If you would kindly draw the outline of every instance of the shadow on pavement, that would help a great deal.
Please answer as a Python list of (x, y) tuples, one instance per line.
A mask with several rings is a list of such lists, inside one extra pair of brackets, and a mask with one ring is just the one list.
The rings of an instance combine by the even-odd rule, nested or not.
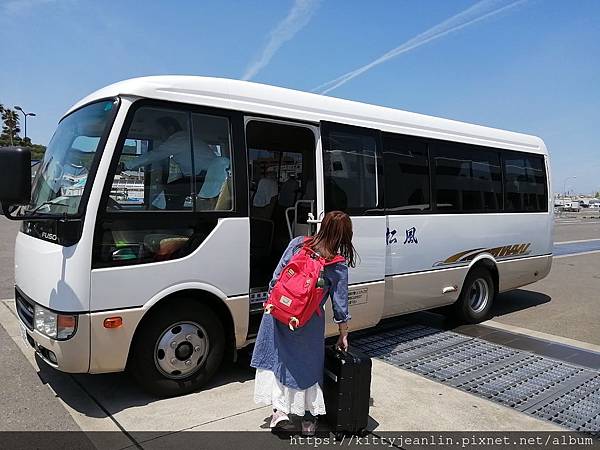
[[(117, 413), (128, 408), (144, 406), (164, 399), (147, 393), (139, 386), (128, 372), (124, 372), (104, 374), (69, 374), (61, 372), (51, 367), (36, 355), (39, 370), (38, 375), (44, 384), (48, 384), (65, 403), (75, 410), (89, 417), (103, 417)], [(241, 357), (236, 363), (225, 362), (213, 380), (198, 391), (186, 395), (194, 395), (200, 392), (233, 383), (241, 383), (254, 378), (254, 370), (249, 365), (249, 358)], [(73, 382), (86, 392), (98, 407), (91, 407), (89, 399), (82, 398), (80, 389), (74, 389)]]
[(492, 317), (501, 316), (541, 305), (551, 301), (551, 297), (545, 294), (538, 292), (522, 289), (514, 290), (498, 294), (493, 304), (491, 313)]
[[(289, 414), (290, 421), (283, 426), (270, 430), (280, 439), (289, 441), (292, 436), (301, 436), (302, 426), (302, 417), (294, 414)], [(320, 437), (330, 437), (330, 433), (333, 433), (332, 428), (325, 417), (321, 416), (317, 422), (317, 426), (316, 435)], [(365, 431), (367, 433), (374, 433), (379, 425), (379, 423), (369, 415), (367, 427)], [(264, 419), (264, 423), (259, 427), (263, 429), (269, 429), (269, 425), (271, 417), (269, 416)]]

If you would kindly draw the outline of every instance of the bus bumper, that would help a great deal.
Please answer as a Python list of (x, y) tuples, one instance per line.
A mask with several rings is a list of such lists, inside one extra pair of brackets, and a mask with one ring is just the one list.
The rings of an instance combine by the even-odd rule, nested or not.
[(19, 320), (21, 331), (21, 335), (25, 343), (33, 349), (42, 360), (54, 368), (64, 372), (73, 373), (87, 373), (89, 370), (89, 343), (90, 339), (89, 326), (89, 318), (87, 314), (82, 314), (78, 316), (78, 325), (76, 333), (68, 340), (61, 341), (50, 338), (46, 336), (34, 329), (29, 329), (20, 317)]

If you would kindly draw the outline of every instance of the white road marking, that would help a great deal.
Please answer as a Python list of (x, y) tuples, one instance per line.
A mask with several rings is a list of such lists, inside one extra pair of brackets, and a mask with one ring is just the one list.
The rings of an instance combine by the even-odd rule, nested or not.
[(587, 242), (600, 241), (600, 238), (594, 238), (590, 239), (576, 240), (568, 241), (554, 242), (555, 245), (558, 245), (576, 243)]
[(559, 220), (555, 221), (555, 225), (583, 225), (596, 224), (600, 224), (600, 221), (587, 222), (577, 221), (557, 221)]
[(563, 258), (570, 257), (586, 255), (598, 253), (600, 253), (600, 250), (594, 250), (590, 251), (582, 252), (566, 254), (563, 255), (553, 256), (553, 259)]

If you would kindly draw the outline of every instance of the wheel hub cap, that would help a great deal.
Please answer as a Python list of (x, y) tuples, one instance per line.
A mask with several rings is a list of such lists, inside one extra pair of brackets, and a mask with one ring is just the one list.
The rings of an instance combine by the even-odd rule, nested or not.
[(187, 360), (191, 356), (193, 352), (193, 348), (191, 344), (189, 342), (185, 342), (178, 345), (175, 351), (175, 354), (178, 360), (183, 361)]
[(168, 327), (160, 336), (155, 346), (154, 357), (156, 366), (159, 371), (168, 378), (175, 379), (179, 379), (187, 377), (199, 369), (205, 361), (208, 354), (208, 350), (209, 346), (208, 337), (203, 327), (194, 322), (178, 322)]
[(469, 304), (472, 310), (476, 313), (480, 312), (484, 310), (488, 303), (489, 297), (489, 288), (488, 283), (482, 278), (475, 280), (471, 287), (469, 294)]

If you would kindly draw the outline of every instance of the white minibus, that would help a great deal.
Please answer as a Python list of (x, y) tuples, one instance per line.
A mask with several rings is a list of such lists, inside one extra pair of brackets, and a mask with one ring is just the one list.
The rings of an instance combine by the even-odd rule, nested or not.
[[(159, 76), (126, 80), (98, 90), (72, 107), (60, 121), (32, 183), (28, 150), (13, 148), (0, 149), (0, 200), (5, 216), (23, 222), (15, 246), (15, 299), (23, 337), (48, 365), (69, 373), (121, 372), (127, 368), (146, 389), (161, 396), (179, 395), (199, 388), (215, 374), (223, 361), (236, 359), (236, 351), (253, 342), (260, 320), (267, 286), (278, 259), (292, 237), (314, 233), (327, 210), (344, 210), (351, 215), (359, 264), (350, 271), (349, 298), (353, 330), (374, 326), (383, 318), (449, 305), (464, 321), (475, 323), (487, 319), (496, 294), (543, 279), (551, 268), (553, 215), (548, 154), (541, 138), (340, 99), (237, 80), (188, 76)], [(332, 319), (325, 333), (336, 333)]]

